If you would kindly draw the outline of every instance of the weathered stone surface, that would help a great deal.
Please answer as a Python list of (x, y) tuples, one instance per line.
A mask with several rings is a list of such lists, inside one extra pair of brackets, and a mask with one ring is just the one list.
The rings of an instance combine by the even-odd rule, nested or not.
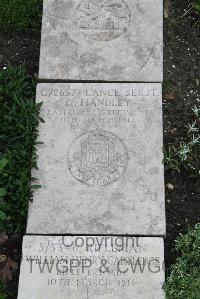
[(162, 59), (163, 51), (162, 47), (163, 29), (163, 0), (64, 0), (60, 1), (54, 0), (44, 0), (44, 9), (41, 46), (40, 66), (39, 79), (93, 80), (122, 81), (161, 82), (163, 69), (162, 66)]
[(160, 238), (144, 238), (100, 237), (81, 237), (33, 236), (25, 236), (23, 243), (23, 255), (19, 285), (18, 299), (106, 299), (120, 299), (124, 298), (129, 299), (163, 299), (165, 298), (162, 288), (164, 281), (164, 257), (163, 240)]
[(38, 140), (45, 143), (38, 146), (38, 161), (39, 171), (34, 172), (33, 176), (39, 178), (39, 183), (43, 187), (34, 192), (34, 199), (29, 210), (27, 233), (48, 234), (116, 234), (165, 235), (165, 216), (163, 171), (162, 158), (162, 113), (161, 84), (150, 84), (86, 83), (52, 84), (39, 84), (37, 90), (37, 102), (43, 102), (41, 117), (46, 121), (39, 126), (40, 135)]

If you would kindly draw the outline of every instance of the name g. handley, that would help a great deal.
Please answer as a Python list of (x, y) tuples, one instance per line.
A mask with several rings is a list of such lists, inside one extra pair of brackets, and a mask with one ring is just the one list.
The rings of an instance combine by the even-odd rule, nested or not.
[[(131, 99), (119, 99), (115, 98), (111, 99), (106, 99), (90, 98), (91, 99), (87, 98), (80, 100), (80, 105), (83, 106), (97, 106), (95, 107), (106, 106), (106, 107), (115, 106), (119, 107), (126, 106), (130, 106)], [(68, 101), (67, 102), (68, 104)]]

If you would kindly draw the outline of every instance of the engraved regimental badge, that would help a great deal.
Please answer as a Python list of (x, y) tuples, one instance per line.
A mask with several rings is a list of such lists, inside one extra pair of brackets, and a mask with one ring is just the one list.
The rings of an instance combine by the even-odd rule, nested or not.
[(82, 0), (76, 9), (75, 20), (76, 25), (80, 30), (84, 34), (93, 39), (99, 41), (109, 41), (117, 38), (123, 34), (127, 30), (129, 26), (131, 15), (130, 9), (124, 0)]
[(128, 153), (126, 147), (122, 141), (116, 136), (112, 133), (100, 130), (95, 130), (83, 134), (73, 141), (69, 149), (68, 154), (68, 166), (70, 171), (74, 178), (81, 182), (91, 186), (105, 186), (113, 183), (119, 179), (124, 173), (127, 166), (128, 160)]

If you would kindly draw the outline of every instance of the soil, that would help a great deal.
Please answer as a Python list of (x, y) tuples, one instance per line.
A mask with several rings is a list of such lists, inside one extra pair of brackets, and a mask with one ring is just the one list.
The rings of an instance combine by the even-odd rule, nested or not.
[[(196, 104), (200, 98), (199, 68), (200, 64), (200, 15), (192, 10), (187, 13), (190, 1), (176, 0), (165, 0), (164, 37), (164, 73), (163, 96), (164, 128), (164, 141), (165, 145), (172, 143), (184, 136), (184, 126), (191, 121), (191, 109)], [(183, 172), (180, 173), (171, 171), (165, 172), (165, 182), (167, 186), (168, 182), (174, 186), (173, 190), (166, 188), (167, 233), (167, 237), (165, 243), (166, 264), (167, 268), (175, 262), (176, 254), (174, 251), (174, 241), (180, 233), (186, 232), (190, 226), (193, 226), (200, 221), (200, 183), (200, 179), (191, 178), (187, 173)], [(17, 65), (24, 63), (29, 74), (37, 78), (39, 57), (40, 34), (21, 34), (10, 36), (6, 34), (0, 33), (0, 69), (5, 68), (8, 64)], [(4, 254), (10, 257), (19, 264), (20, 264), (22, 236), (11, 236), (0, 247), (0, 254)], [(12, 293), (12, 299), (17, 297), (17, 289), (19, 266), (17, 271), (14, 272), (12, 281), (7, 285)]]
[(41, 33), (21, 34), (10, 35), (0, 32), (0, 69), (6, 68), (9, 64), (18, 66), (22, 64), (25, 64), (27, 70), (30, 75), (34, 77), (37, 77), (38, 72), (39, 60), (40, 34)]
[[(1, 242), (2, 238), (0, 236), (0, 255), (2, 256), (6, 256), (14, 262), (18, 264), (18, 266), (16, 270), (12, 271), (12, 276), (10, 282), (8, 279), (7, 286), (8, 290), (11, 294), (10, 293), (9, 299), (15, 299), (17, 298), (18, 286), (18, 282), (20, 267), (22, 244), (23, 237), (18, 235), (12, 235), (14, 236), (9, 236), (7, 240), (4, 241), (6, 242)], [(0, 270), (6, 265), (0, 261)]]
[[(199, 53), (200, 47), (200, 15), (194, 11), (187, 12), (191, 6), (188, 1), (177, 0), (175, 1), (165, 1), (164, 38), (164, 73), (163, 96), (164, 137), (164, 143), (166, 147), (169, 143), (173, 143), (185, 136), (185, 125), (191, 123), (192, 109), (196, 105), (200, 105), (200, 85), (199, 81), (200, 77), (200, 57)], [(182, 171), (181, 173), (170, 171), (165, 171), (165, 184), (171, 183), (175, 188), (172, 190), (166, 188), (167, 236), (165, 243), (165, 259), (167, 268), (175, 262), (176, 254), (174, 251), (174, 241), (180, 233), (186, 233), (188, 228), (200, 222), (200, 179), (191, 178), (188, 173)]]

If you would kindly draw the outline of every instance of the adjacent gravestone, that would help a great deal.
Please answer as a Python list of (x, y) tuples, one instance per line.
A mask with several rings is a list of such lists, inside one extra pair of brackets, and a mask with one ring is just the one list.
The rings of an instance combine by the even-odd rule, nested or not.
[(79, 236), (75, 237), (25, 236), (23, 243), (23, 257), (21, 268), (18, 299), (67, 299), (123, 299), (121, 298), (131, 299), (135, 298), (142, 299), (164, 299), (164, 294), (162, 287), (164, 280), (164, 272), (163, 263), (164, 259), (163, 242), (162, 238), (151, 238), (111, 237), (99, 236), (87, 237)]
[(41, 46), (39, 79), (80, 80), (128, 81), (155, 82), (161, 82), (163, 70), (162, 65), (163, 13), (163, 0), (63, 0), (59, 1), (55, 0), (44, 0), (44, 9)]
[(39, 171), (34, 173), (42, 187), (34, 193), (34, 199), (30, 207), (28, 220), (27, 233), (32, 234), (106, 234), (165, 235), (165, 215), (162, 155), (162, 113), (161, 84), (152, 84), (116, 83), (110, 84), (90, 83), (51, 84), (39, 84), (37, 90), (37, 102), (43, 102), (41, 116), (45, 122), (40, 124), (39, 131), (39, 141), (43, 142), (38, 148), (38, 163)]

